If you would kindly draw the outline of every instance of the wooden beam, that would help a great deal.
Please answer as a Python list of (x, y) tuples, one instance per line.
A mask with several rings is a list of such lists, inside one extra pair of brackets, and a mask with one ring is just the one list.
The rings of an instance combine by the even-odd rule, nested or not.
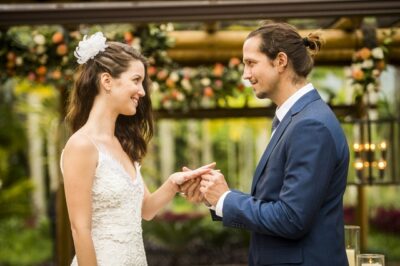
[[(175, 46), (168, 50), (168, 55), (175, 61), (186, 64), (210, 63), (217, 62), (226, 62), (232, 57), (242, 57), (242, 45), (249, 32), (247, 31), (219, 31), (213, 34), (209, 34), (203, 31), (174, 31), (167, 34), (175, 40)], [(343, 30), (332, 29), (322, 31), (322, 35), (325, 40), (325, 44), (321, 51), (316, 58), (316, 63), (328, 65), (331, 64), (350, 64), (354, 51), (362, 47), (362, 32), (358, 30), (351, 32), (347, 32)], [(393, 42), (390, 49), (389, 58), (390, 62), (396, 64), (400, 64), (400, 31), (397, 31), (393, 37)], [(378, 29), (378, 42), (382, 43), (384, 37), (384, 33), (388, 33), (389, 29)], [(300, 35), (304, 36), (315, 30), (300, 30)]]
[(400, 14), (400, 1), (396, 0), (367, 1), (359, 0), (272, 0), (268, 1), (254, 0), (227, 1), (205, 0), (201, 1), (139, 1), (121, 2), (69, 3), (23, 4), (0, 4), (0, 26), (43, 24), (62, 24), (105, 23), (138, 22), (164, 22), (187, 21), (200, 21), (260, 19), (307, 18), (354, 16), (384, 16)]
[(338, 29), (346, 31), (353, 31), (360, 28), (363, 18), (361, 17), (342, 17), (338, 19), (330, 28), (334, 29)]

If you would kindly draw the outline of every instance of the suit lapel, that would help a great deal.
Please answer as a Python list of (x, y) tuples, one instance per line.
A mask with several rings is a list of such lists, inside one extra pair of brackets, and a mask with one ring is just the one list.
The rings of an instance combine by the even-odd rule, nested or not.
[(300, 98), (292, 107), (288, 112), (280, 123), (271, 139), (258, 164), (256, 168), (254, 176), (252, 185), (251, 194), (254, 195), (256, 186), (267, 163), (272, 152), (285, 130), (292, 120), (292, 116), (296, 115), (299, 112), (306, 106), (310, 103), (316, 100), (321, 99), (317, 91), (316, 90), (312, 90)]
[(260, 177), (262, 172), (265, 167), (272, 152), (274, 148), (278, 142), (286, 128), (289, 124), (291, 120), (291, 115), (289, 112), (280, 123), (272, 137), (257, 166), (253, 179), (252, 188), (251, 193), (254, 194), (256, 185)]

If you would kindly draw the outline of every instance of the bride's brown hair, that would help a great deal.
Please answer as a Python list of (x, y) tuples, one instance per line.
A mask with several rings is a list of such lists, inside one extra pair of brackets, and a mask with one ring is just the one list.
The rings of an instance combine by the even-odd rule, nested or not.
[(99, 92), (100, 88), (100, 74), (105, 72), (110, 74), (113, 78), (117, 78), (128, 69), (131, 62), (137, 60), (143, 63), (145, 70), (145, 76), (143, 82), (143, 87), (145, 92), (145, 96), (140, 98), (136, 113), (132, 116), (119, 115), (116, 122), (115, 133), (123, 148), (132, 161), (140, 161), (145, 155), (147, 151), (147, 145), (153, 135), (153, 123), (151, 103), (149, 88), (150, 82), (147, 72), (147, 60), (137, 51), (133, 48), (125, 44), (116, 42), (107, 42), (108, 47), (104, 51), (97, 54), (93, 59), (89, 59), (86, 63), (79, 66), (73, 89), (70, 95), (67, 111), (66, 120), (72, 132), (75, 132), (83, 126), (87, 121), (96, 96)]

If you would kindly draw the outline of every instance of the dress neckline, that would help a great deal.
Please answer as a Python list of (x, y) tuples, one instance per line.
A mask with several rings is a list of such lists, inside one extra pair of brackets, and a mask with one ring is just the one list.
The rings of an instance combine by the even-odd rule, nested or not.
[(137, 162), (135, 162), (133, 163), (133, 167), (134, 167), (136, 175), (134, 179), (131, 174), (127, 171), (123, 164), (102, 144), (97, 143), (92, 137), (83, 132), (80, 132), (80, 134), (81, 134), (90, 140), (97, 150), (99, 154), (101, 153), (105, 155), (118, 165), (120, 169), (133, 183), (135, 183), (138, 177), (139, 172), (138, 170), (139, 166)]
[(139, 165), (136, 161), (135, 163), (134, 161), (133, 166), (135, 170), (135, 174), (136, 174), (135, 178), (129, 173), (120, 161), (115, 158), (115, 156), (106, 149), (103, 146), (102, 149), (98, 149), (98, 152), (104, 155), (114, 162), (127, 177), (134, 183), (138, 180), (139, 170), (138, 172)]

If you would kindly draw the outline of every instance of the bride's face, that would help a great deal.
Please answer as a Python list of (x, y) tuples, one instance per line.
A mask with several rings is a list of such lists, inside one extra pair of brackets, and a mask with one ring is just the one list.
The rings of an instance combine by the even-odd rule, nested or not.
[(139, 103), (139, 99), (145, 95), (145, 91), (143, 87), (143, 83), (145, 76), (145, 70), (144, 66), (142, 62), (138, 60), (132, 60), (127, 70), (121, 74), (119, 78), (113, 79), (111, 92), (113, 96), (114, 105), (116, 108), (118, 113), (124, 115), (135, 115)]

